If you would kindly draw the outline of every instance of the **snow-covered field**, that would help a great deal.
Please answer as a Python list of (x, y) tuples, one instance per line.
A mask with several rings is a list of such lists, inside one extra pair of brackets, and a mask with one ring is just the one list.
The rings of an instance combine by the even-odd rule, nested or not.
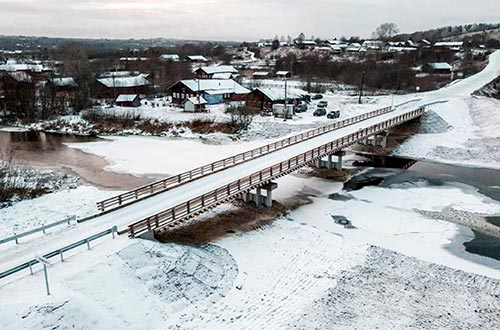
[[(293, 329), (371, 329), (375, 328), (402, 329), (494, 329), (500, 322), (500, 263), (496, 260), (467, 253), (461, 244), (474, 238), (471, 229), (425, 214), (442, 213), (449, 209), (485, 214), (500, 214), (500, 204), (468, 186), (448, 184), (433, 186), (414, 184), (398, 184), (387, 187), (371, 187), (348, 193), (342, 193), (342, 185), (299, 173), (279, 179), (275, 199), (285, 204), (305, 196), (311, 203), (298, 208), (271, 224), (249, 233), (230, 235), (210, 245), (200, 248), (127, 239), (122, 237), (95, 242), (91, 251), (80, 250), (67, 254), (65, 263), (55, 262), (50, 269), (51, 297), (45, 295), (42, 273), (38, 268), (33, 277), (26, 273), (0, 282), (0, 329), (70, 328), (85, 329)], [(138, 174), (173, 174), (262, 144), (279, 129), (285, 135), (306, 125), (317, 125), (316, 118), (304, 118), (284, 125), (278, 120), (260, 123), (262, 134), (248, 137), (248, 142), (207, 143), (196, 140), (123, 137), (71, 146), (106, 158), (110, 164), (108, 170)], [(454, 85), (428, 98), (449, 99), (448, 104), (436, 105), (433, 109), (453, 127), (445, 133), (418, 135), (400, 148), (399, 153), (452, 162), (470, 161), (469, 165), (482, 165), (485, 159), (473, 162), (468, 158), (437, 153), (439, 147), (460, 149), (473, 139), (478, 138), (477, 144), (498, 140), (497, 125), (490, 114), (497, 105), (496, 101), (472, 98), (463, 93), (475, 87), (479, 78)], [(52, 194), (0, 210), (0, 218), (8, 223), (2, 235), (68, 214), (88, 215), (94, 202), (113, 193), (89, 187), (80, 187), (74, 190)], [(380, 107), (389, 98), (378, 98), (374, 103), (359, 107), (345, 96), (328, 95), (330, 107), (350, 107), (350, 115)], [(348, 229), (334, 223), (330, 215), (343, 216), (352, 221), (354, 228)], [(500, 52), (489, 64), (500, 66)], [(499, 157), (499, 149), (491, 149), (491, 157)], [(340, 193), (344, 198), (328, 198), (332, 193)], [(492, 168), (498, 160), (486, 159)], [(495, 71), (490, 69), (486, 73), (485, 80)], [(416, 97), (397, 98), (402, 102)], [(0, 256), (0, 264), (9, 263)], [(37, 252), (30, 251), (29, 259)]]

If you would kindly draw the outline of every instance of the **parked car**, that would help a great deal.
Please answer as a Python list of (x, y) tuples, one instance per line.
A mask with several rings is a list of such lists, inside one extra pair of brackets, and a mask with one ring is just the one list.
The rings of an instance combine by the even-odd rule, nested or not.
[(340, 117), (340, 111), (336, 110), (337, 111), (331, 111), (327, 114), (327, 118), (330, 119), (335, 119)]
[(323, 98), (323, 95), (319, 94), (316, 94), (312, 96), (311, 99), (314, 100), (318, 100)]
[(325, 116), (326, 114), (326, 109), (324, 108), (318, 108), (313, 114), (313, 116)]
[(328, 107), (328, 102), (326, 101), (321, 101), (318, 103), (318, 107), (324, 108)]
[(295, 106), (295, 111), (296, 113), (305, 112), (308, 110), (308, 107), (306, 102), (303, 102)]

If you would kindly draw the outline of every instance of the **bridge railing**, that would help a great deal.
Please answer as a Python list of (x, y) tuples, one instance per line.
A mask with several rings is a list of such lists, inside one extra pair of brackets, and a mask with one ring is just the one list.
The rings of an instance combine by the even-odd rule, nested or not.
[(97, 204), (98, 210), (102, 212), (108, 211), (134, 202), (139, 200), (173, 188), (180, 185), (202, 177), (207, 174), (213, 173), (262, 156), (295, 144), (318, 136), (353, 124), (392, 111), (392, 107), (387, 107), (352, 117), (293, 136), (249, 151), (232, 156), (198, 168), (145, 185), (138, 188), (99, 202)]
[(139, 221), (128, 226), (129, 237), (135, 237), (149, 231), (161, 228), (184, 220), (237, 196), (242, 193), (264, 184), (272, 180), (288, 174), (325, 156), (334, 153), (347, 147), (355, 143), (360, 140), (420, 116), (424, 113), (425, 107), (398, 116), (374, 125), (343, 137), (277, 164), (228, 184), (152, 216)]
[(71, 221), (76, 221), (76, 216), (71, 216), (62, 220), (33, 229), (23, 233), (17, 234), (14, 235), (3, 239), (0, 239), (0, 244), (3, 244), (11, 241), (15, 241), (17, 245), (19, 243), (19, 239), (28, 236), (32, 235), (36, 233), (41, 232), (45, 233), (47, 229), (49, 229), (63, 224), (67, 224), (69, 225)]
[[(111, 234), (114, 239), (117, 232), (117, 228), (115, 225), (114, 227), (74, 243), (53, 251), (42, 256), (46, 259), (49, 259), (58, 256), (63, 260), (63, 253), (74, 249), (78, 247), (83, 245), (87, 245), (87, 248), (90, 249), (90, 242)], [(36, 258), (29, 261), (5, 271), (0, 273), (0, 279), (7, 277), (28, 268), (30, 269), (31, 274), (33, 274), (32, 267), (40, 262), (39, 259)]]

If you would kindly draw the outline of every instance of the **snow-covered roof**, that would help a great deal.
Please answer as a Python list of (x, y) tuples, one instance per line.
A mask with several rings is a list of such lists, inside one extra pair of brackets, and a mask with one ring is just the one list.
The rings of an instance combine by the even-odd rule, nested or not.
[(149, 58), (143, 57), (123, 57), (119, 59), (121, 60), (120, 61), (130, 62), (137, 61), (145, 61), (149, 60)]
[(159, 57), (160, 60), (171, 61), (179, 61), (180, 59), (179, 55), (175, 54), (164, 54)]
[(433, 63), (428, 63), (428, 64), (432, 69), (437, 70), (452, 70), (452, 66), (449, 64), (445, 62), (435, 62)]
[(230, 79), (201, 79), (197, 80), (193, 79), (187, 80), (181, 80), (180, 82), (193, 91), (214, 91), (227, 90), (231, 93), (242, 94), (246, 94), (250, 92), (248, 89), (242, 86), (235, 81)]
[(41, 64), (36, 64), (16, 63), (8, 63), (4, 64), (0, 64), (0, 71), (7, 71), (9, 72), (22, 71), (41, 72), (50, 70), (50, 69)]
[(103, 78), (110, 77), (125, 77), (136, 76), (140, 74), (139, 72), (135, 71), (112, 71), (108, 72), (105, 72), (99, 75)]
[(198, 61), (205, 62), (209, 61), (203, 56), (199, 55), (191, 55), (187, 57), (189, 58), (188, 59), (192, 61)]
[(219, 90), (208, 90), (203, 93), (205, 93), (209, 95), (216, 95), (229, 94), (233, 93), (233, 89), (221, 89)]
[(317, 45), (315, 41), (311, 40), (303, 40), (302, 43), (304, 45)]
[(278, 76), (285, 76), (291, 73), (288, 71), (277, 71), (276, 74)]
[(410, 52), (415, 51), (418, 49), (411, 47), (407, 47), (393, 46), (389, 46), (388, 48), (387, 46), (387, 51), (390, 52)]
[(267, 76), (271, 73), (267, 72), (255, 72), (254, 71), (253, 76)]
[(147, 75), (140, 74), (140, 75), (132, 77), (117, 77), (105, 78), (97, 79), (100, 83), (109, 88), (114, 88), (118, 87), (119, 88), (134, 87), (147, 86), (151, 84), (146, 78)]
[(33, 79), (30, 75), (23, 71), (19, 71), (15, 72), (9, 72), (8, 75), (18, 82), (32, 83)]
[(132, 102), (139, 96), (136, 94), (121, 94), (117, 97), (116, 102)]
[(199, 68), (199, 70), (201, 70), (207, 74), (226, 73), (238, 73), (238, 69), (237, 71), (233, 66), (229, 65), (222, 65), (218, 66), (207, 66)]
[(200, 96), (201, 97), (192, 97), (188, 98), (185, 102), (189, 102), (195, 105), (203, 105), (208, 103), (204, 98)]
[(463, 46), (463, 42), (461, 41), (453, 42), (455, 41), (443, 41), (439, 42), (436, 42), (434, 46), (437, 47), (461, 47)]
[[(266, 88), (260, 87), (255, 90), (258, 90), (269, 98), (270, 100), (275, 101), (285, 100), (285, 92), (284, 88)], [(297, 89), (291, 88), (287, 90), (286, 97), (287, 99), (300, 98), (305, 95), (307, 95), (307, 92)]]
[(69, 77), (63, 77), (61, 78), (53, 78), (49, 80), (56, 86), (61, 87), (77, 87), (78, 85), (74, 79), (75, 78)]
[(214, 79), (230, 79), (237, 75), (234, 74), (232, 73), (216, 73), (211, 77)]

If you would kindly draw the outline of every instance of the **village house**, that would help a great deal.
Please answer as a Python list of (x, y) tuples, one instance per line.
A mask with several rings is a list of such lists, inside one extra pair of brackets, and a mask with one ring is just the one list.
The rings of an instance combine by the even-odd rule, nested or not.
[(113, 77), (103, 78), (97, 79), (97, 96), (98, 98), (114, 100), (121, 94), (136, 94), (144, 96), (149, 93), (149, 88), (151, 84), (149, 80), (147, 79), (148, 75), (144, 74), (139, 74), (138, 76), (126, 77)]
[(285, 104), (285, 98), (288, 104), (298, 104), (300, 100), (302, 100), (307, 93), (299, 90), (293, 89), (288, 90), (285, 96), (285, 88), (262, 88), (260, 87), (255, 89), (245, 96), (246, 105), (251, 108), (255, 109), (259, 111), (271, 111), (274, 104)]
[(207, 66), (199, 68), (194, 71), (196, 78), (201, 79), (234, 79), (238, 74), (238, 70), (232, 66), (228, 65), (222, 65), (220, 66)]
[(235, 102), (244, 100), (244, 95), (248, 94), (250, 91), (233, 80), (229, 79), (191, 79), (189, 80), (182, 80), (171, 86), (168, 90), (172, 97), (173, 103), (178, 104), (183, 104), (188, 98), (202, 95), (207, 102), (207, 104), (219, 104), (225, 102)]
[(271, 76), (270, 72), (264, 71), (257, 71), (252, 74), (252, 78), (255, 79), (267, 79), (271, 77)]
[(159, 57), (160, 62), (161, 61), (164, 61), (169, 62), (167, 61), (178, 62), (180, 61), (180, 56), (176, 54), (164, 54)]
[(78, 88), (78, 85), (75, 80), (71, 77), (63, 77), (59, 78), (53, 78), (49, 79), (45, 85), (45, 87), (51, 99), (53, 106), (59, 109), (66, 110), (73, 106)]
[(137, 94), (121, 94), (116, 98), (115, 103), (116, 105), (122, 107), (139, 107), (141, 104), (140, 100), (141, 100), (139, 95)]
[(36, 86), (33, 77), (22, 71), (18, 71), (16, 72), (0, 72), (0, 95), (2, 106), (6, 111), (16, 112), (21, 116), (31, 117), (33, 115), (35, 98)]
[(0, 72), (24, 72), (28, 74), (36, 81), (43, 80), (41, 79), (46, 79), (53, 73), (53, 69), (45, 65), (39, 61), (33, 61), (21, 62), (13, 60), (10, 60), (5, 63), (0, 65)]
[(434, 49), (437, 51), (445, 49), (445, 50), (449, 50), (455, 52), (459, 52), (463, 50), (463, 45), (465, 44), (461, 41), (456, 41), (458, 42), (452, 41), (439, 41), (434, 44)]

